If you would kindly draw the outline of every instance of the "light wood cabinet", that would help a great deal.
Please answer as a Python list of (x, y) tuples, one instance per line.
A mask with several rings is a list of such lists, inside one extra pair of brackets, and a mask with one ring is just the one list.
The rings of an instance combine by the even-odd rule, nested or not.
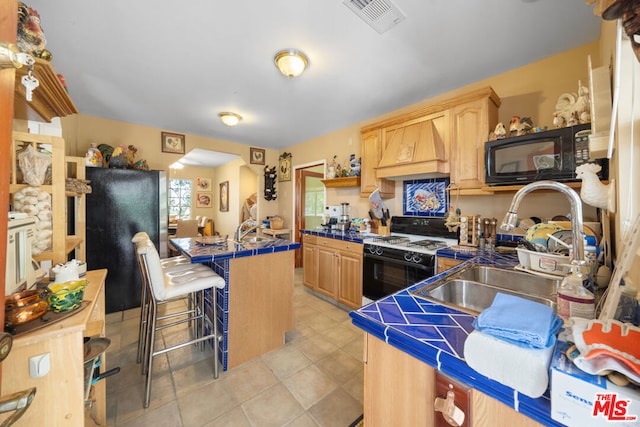
[[(365, 333), (364, 348), (365, 375), (364, 404), (364, 423), (369, 426), (385, 426), (389, 425), (408, 426), (433, 426), (440, 415), (434, 411), (434, 402), (436, 397), (436, 372), (433, 367), (386, 343), (371, 334)], [(536, 427), (541, 425), (532, 419), (518, 412), (499, 401), (472, 388), (471, 393), (471, 413), (466, 415), (470, 420), (470, 426), (477, 427), (507, 426), (514, 427)]]
[(493, 398), (477, 390), (473, 389), (471, 403), (471, 426), (476, 427), (493, 427), (498, 426), (521, 427), (539, 427), (542, 425), (531, 418), (516, 411), (512, 408)]
[(365, 383), (364, 396), (364, 420), (366, 426), (434, 426), (434, 414), (433, 405), (435, 398), (435, 372), (434, 368), (403, 352), (389, 345), (370, 334), (366, 334), (364, 346), (365, 358), (364, 379)]
[(322, 237), (316, 237), (315, 244), (310, 243), (303, 236), (304, 276), (303, 283), (318, 293), (334, 300), (351, 308), (358, 308), (362, 306), (362, 278), (363, 244)]
[[(61, 321), (14, 338), (11, 351), (3, 363), (2, 391), (5, 395), (32, 387), (37, 388), (35, 397), (30, 407), (19, 420), (18, 425), (31, 426), (43, 425), (72, 426), (94, 425), (94, 421), (99, 425), (106, 425), (106, 380), (99, 381), (92, 385), (93, 390), (91, 394), (94, 403), (85, 414), (84, 355), (83, 336), (105, 336), (104, 284), (107, 270), (103, 270), (88, 271), (86, 277), (88, 282), (83, 300), (89, 302), (88, 306)], [(49, 353), (50, 359), (50, 371), (40, 378), (32, 378), (29, 373), (29, 358)], [(103, 354), (100, 371), (104, 373), (107, 369), (106, 359)]]
[[(450, 174), (451, 183), (459, 187), (462, 194), (490, 194), (484, 187), (484, 144), (487, 140), (489, 132), (497, 123), (500, 100), (491, 87), (485, 87), (365, 127), (361, 129), (361, 138), (363, 162), (361, 188), (361, 196), (367, 196), (383, 178), (419, 179)], [(372, 162), (378, 165), (371, 170)]]
[(458, 265), (464, 261), (460, 260), (454, 259), (438, 256), (437, 259), (437, 274), (439, 274), (445, 271)]
[(351, 308), (358, 308), (362, 306), (362, 275), (363, 253), (362, 245), (357, 245), (360, 246), (360, 251), (341, 251), (339, 263), (339, 284), (337, 294), (337, 301)]
[(317, 286), (318, 264), (317, 255), (316, 236), (304, 234), (302, 236), (303, 272), (303, 284), (311, 289), (315, 289)]
[(394, 198), (395, 194), (395, 182), (384, 178), (377, 178), (376, 173), (376, 168), (381, 160), (384, 148), (381, 136), (381, 129), (378, 129), (370, 131), (366, 131), (361, 134), (361, 154), (362, 158), (361, 167), (361, 179), (360, 183), (361, 191), (361, 197), (368, 197), (377, 187), (379, 190), (382, 199)]
[(451, 107), (450, 119), (451, 124), (450, 167), (450, 178), (451, 184), (456, 186), (468, 194), (474, 194), (468, 190), (473, 190), (481, 195), (484, 184), (484, 144), (488, 139), (489, 133), (498, 122), (498, 110), (501, 101), (495, 92), (490, 88), (485, 88), (469, 95), (469, 101)]
[[(53, 265), (66, 262), (70, 253), (84, 259), (84, 251), (83, 247), (85, 232), (85, 214), (84, 195), (66, 192), (65, 187), (66, 178), (70, 172), (72, 177), (84, 179), (84, 160), (76, 157), (65, 157), (65, 140), (59, 137), (18, 132), (13, 132), (12, 139), (10, 182), (10, 191), (12, 202), (17, 211), (22, 211), (37, 217), (36, 230), (36, 241), (43, 241), (50, 232), (51, 244), (44, 248), (44, 252), (34, 254), (34, 259), (39, 262), (49, 259)], [(31, 186), (25, 181), (23, 173), (18, 165), (20, 154), (29, 146), (37, 153), (51, 156), (51, 162), (44, 179), (44, 183), (37, 188), (50, 195), (50, 201), (44, 200), (36, 204), (37, 211), (32, 203), (27, 210), (26, 204), (16, 199), (16, 194)], [(72, 235), (68, 234), (67, 196), (75, 199), (73, 205), (74, 231)], [(49, 201), (51, 206), (46, 207)]]
[(331, 247), (326, 247), (318, 244), (317, 251), (317, 260), (318, 278), (315, 290), (320, 293), (333, 299), (335, 299), (337, 290), (338, 280), (337, 276), (339, 264), (339, 253)]

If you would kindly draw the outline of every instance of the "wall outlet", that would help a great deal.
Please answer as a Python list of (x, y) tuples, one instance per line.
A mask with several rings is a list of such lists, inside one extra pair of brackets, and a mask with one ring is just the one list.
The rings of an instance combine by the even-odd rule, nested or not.
[(32, 378), (40, 378), (48, 374), (50, 370), (51, 364), (50, 357), (50, 353), (45, 353), (40, 355), (29, 358), (29, 373)]

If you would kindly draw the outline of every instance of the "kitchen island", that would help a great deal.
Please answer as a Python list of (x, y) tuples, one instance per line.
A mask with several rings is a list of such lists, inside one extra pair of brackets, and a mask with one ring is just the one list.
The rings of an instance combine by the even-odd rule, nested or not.
[(282, 346), (285, 341), (285, 333), (293, 329), (293, 293), (295, 249), (299, 248), (301, 244), (282, 239), (270, 239), (266, 242), (241, 244), (227, 239), (219, 244), (206, 244), (198, 243), (205, 241), (198, 238), (177, 238), (170, 241), (182, 254), (191, 258), (192, 263), (201, 263), (210, 267), (225, 280), (225, 288), (205, 294), (205, 303), (209, 308), (214, 301), (217, 305), (217, 320), (221, 338), (218, 343), (223, 370), (228, 370)]
[[(539, 398), (532, 399), (504, 385), (483, 376), (468, 366), (463, 355), (464, 342), (473, 329), (472, 323), (475, 316), (412, 296), (409, 292), (453, 272), (463, 268), (471, 262), (509, 268), (517, 264), (517, 257), (479, 250), (475, 256), (446, 272), (433, 277), (350, 313), (353, 324), (365, 331), (365, 422), (380, 425), (391, 422), (400, 425), (433, 424), (436, 416), (434, 409), (436, 374), (441, 373), (472, 389), (470, 407), (470, 425), (499, 425), (502, 420), (512, 426), (562, 425), (551, 419), (549, 392)], [(452, 257), (451, 249), (443, 249), (443, 255)], [(523, 375), (527, 375), (526, 366), (523, 366)], [(394, 394), (393, 402), (387, 397)]]

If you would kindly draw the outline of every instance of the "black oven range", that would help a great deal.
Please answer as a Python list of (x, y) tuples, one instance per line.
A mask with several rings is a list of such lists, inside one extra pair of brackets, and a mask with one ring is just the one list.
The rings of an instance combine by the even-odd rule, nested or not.
[(396, 292), (430, 277), (435, 274), (437, 250), (457, 243), (457, 236), (455, 232), (449, 232), (444, 224), (446, 219), (438, 217), (419, 217), (395, 216), (391, 219), (390, 231), (391, 235), (368, 238), (364, 240), (363, 283), (363, 303), (376, 300)]

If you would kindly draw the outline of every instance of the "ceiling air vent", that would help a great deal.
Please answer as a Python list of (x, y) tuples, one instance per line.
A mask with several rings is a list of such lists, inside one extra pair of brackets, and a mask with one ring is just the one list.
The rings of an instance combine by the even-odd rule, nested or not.
[(382, 34), (406, 18), (405, 14), (393, 3), (389, 0), (344, 0), (343, 3), (365, 22), (379, 33)]

